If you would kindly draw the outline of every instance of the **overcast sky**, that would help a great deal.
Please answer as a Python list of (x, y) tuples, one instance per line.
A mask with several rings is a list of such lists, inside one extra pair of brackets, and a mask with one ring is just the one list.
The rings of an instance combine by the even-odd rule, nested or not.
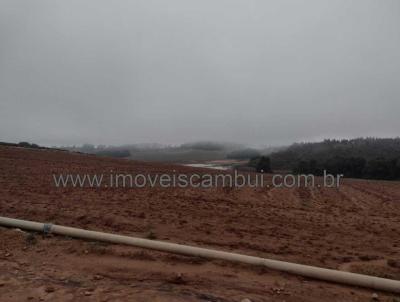
[(399, 136), (400, 125), (400, 0), (346, 0), (270, 1), (198, 0), (140, 1), (58, 0), (41, 1), (0, 0), (0, 141), (28, 141), (48, 145), (80, 144), (87, 142), (97, 144), (118, 144), (152, 142), (171, 144), (201, 140), (240, 142), (259, 145), (280, 145), (296, 141), (315, 140), (330, 137)]

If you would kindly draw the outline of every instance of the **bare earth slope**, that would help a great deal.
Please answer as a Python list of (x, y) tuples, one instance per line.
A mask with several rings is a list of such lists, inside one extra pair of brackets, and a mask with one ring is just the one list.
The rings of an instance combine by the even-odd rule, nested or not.
[[(123, 173), (166, 172), (173, 171), (189, 173), (198, 170), (184, 167), (103, 158), (57, 151), (0, 147), (0, 216), (54, 223), (96, 230), (156, 239), (294, 262), (400, 279), (400, 182), (345, 180), (340, 189), (316, 188), (286, 189), (177, 189), (55, 188), (52, 173), (107, 173), (112, 170)], [(155, 252), (122, 246), (102, 244), (55, 236), (44, 237), (39, 234), (31, 235), (23, 231), (0, 228), (0, 301), (240, 301), (245, 298), (255, 301), (369, 301), (373, 292), (369, 290), (332, 284), (253, 267)], [(380, 301), (398, 301), (392, 294), (378, 292)]]

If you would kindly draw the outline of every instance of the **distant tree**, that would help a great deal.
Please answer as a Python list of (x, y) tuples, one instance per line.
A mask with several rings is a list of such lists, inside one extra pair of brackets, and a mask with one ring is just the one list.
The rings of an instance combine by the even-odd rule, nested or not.
[(272, 172), (271, 166), (271, 162), (269, 157), (261, 156), (258, 160), (256, 167), (256, 171), (259, 172), (264, 173), (268, 173)]
[(18, 145), (19, 147), (28, 148), (41, 148), (40, 146), (36, 144), (32, 144), (28, 142), (19, 142)]
[(258, 157), (254, 157), (249, 160), (247, 165), (250, 167), (256, 168), (259, 160), (260, 158), (260, 156), (256, 156)]
[(309, 170), (309, 165), (308, 161), (300, 160), (297, 165), (293, 170), (294, 173), (297, 174), (306, 174), (310, 173)]
[(399, 159), (391, 159), (391, 160), (383, 158), (376, 158), (378, 159), (370, 160), (368, 163), (365, 170), (365, 176), (369, 178), (376, 179), (381, 179), (392, 180), (400, 178), (400, 168)]
[(307, 161), (303, 160), (300, 160), (297, 166), (293, 169), (293, 173), (298, 174), (307, 174), (322, 175), (323, 173), (324, 167), (320, 164), (314, 159), (312, 159)]
[(322, 164), (322, 168), (328, 172), (334, 174), (343, 174), (347, 177), (360, 178), (364, 176), (366, 161), (363, 157), (340, 157), (336, 156), (331, 158), (327, 160)]
[(28, 148), (30, 147), (30, 143), (28, 142), (24, 142), (26, 141), (22, 142), (20, 142), (17, 144), (21, 147)]

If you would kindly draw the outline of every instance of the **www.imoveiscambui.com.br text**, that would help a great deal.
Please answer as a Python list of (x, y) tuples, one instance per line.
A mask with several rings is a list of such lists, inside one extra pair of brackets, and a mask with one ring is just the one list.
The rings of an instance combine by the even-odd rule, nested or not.
[(333, 175), (325, 171), (317, 183), (316, 178), (313, 174), (273, 174), (267, 177), (266, 174), (249, 174), (239, 173), (235, 170), (233, 173), (211, 174), (199, 174), (193, 173), (189, 174), (179, 173), (148, 174), (142, 173), (134, 174), (120, 173), (98, 174), (52, 174), (55, 187), (64, 188), (70, 187), (77, 188), (134, 188), (155, 187), (168, 188), (172, 187), (177, 188), (190, 188), (234, 187), (239, 188), (248, 186), (253, 188), (262, 187), (284, 188), (305, 187), (321, 187), (336, 188), (340, 186), (340, 181), (343, 176), (342, 174)]

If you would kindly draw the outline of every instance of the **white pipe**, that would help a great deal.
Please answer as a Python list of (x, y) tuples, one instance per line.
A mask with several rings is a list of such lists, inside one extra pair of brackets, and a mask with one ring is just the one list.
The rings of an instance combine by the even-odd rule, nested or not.
[(285, 272), (316, 279), (349, 285), (357, 286), (396, 293), (400, 293), (400, 281), (335, 270), (316, 267), (262, 258), (215, 250), (171, 243), (132, 237), (100, 232), (91, 231), (75, 228), (41, 223), (4, 217), (0, 217), (0, 225), (40, 232), (50, 232), (55, 234), (78, 238), (112, 243), (117, 244), (125, 244), (165, 252), (180, 254), (190, 256), (195, 256), (213, 259), (217, 259), (262, 266), (271, 269)]

